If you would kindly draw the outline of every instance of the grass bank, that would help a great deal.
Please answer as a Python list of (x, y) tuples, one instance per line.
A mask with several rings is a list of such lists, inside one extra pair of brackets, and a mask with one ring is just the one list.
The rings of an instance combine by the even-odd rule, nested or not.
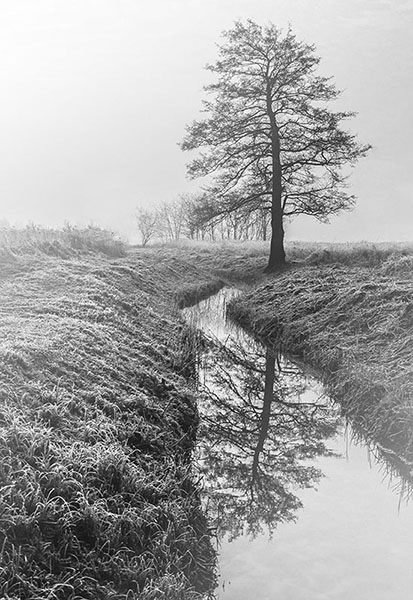
[[(383, 432), (409, 451), (406, 422), (411, 416), (411, 349), (408, 336), (411, 326), (411, 261), (405, 249), (397, 249), (399, 260), (380, 258), (374, 272), (364, 267), (348, 269), (348, 248), (334, 251), (341, 265), (329, 265), (326, 250), (307, 245), (288, 249), (288, 257), (303, 265), (278, 277), (262, 280), (267, 258), (267, 244), (192, 244), (127, 250), (113, 235), (94, 229), (59, 232), (29, 227), (27, 231), (5, 230), (0, 237), (0, 490), (0, 597), (12, 599), (170, 599), (196, 600), (213, 589), (215, 561), (207, 522), (200, 506), (200, 490), (190, 463), (198, 419), (192, 383), (195, 338), (180, 319), (178, 307), (192, 303), (227, 284), (254, 280), (259, 287), (233, 307), (239, 319), (273, 344), (280, 338), (292, 349), (325, 369), (334, 393), (373, 406), (372, 413), (365, 413), (366, 422), (392, 417), (390, 429)], [(370, 248), (361, 254), (368, 262), (376, 251)], [(393, 395), (398, 398), (397, 420)]]
[(346, 415), (350, 416), (374, 439), (401, 455), (411, 466), (413, 459), (413, 258), (410, 246), (394, 247), (379, 253), (364, 252), (361, 260), (356, 251), (352, 264), (347, 259), (348, 251), (334, 260), (330, 249), (309, 260), (309, 256), (283, 272), (268, 278), (254, 289), (233, 301), (230, 307), (230, 316), (272, 346), (282, 346), (285, 351), (297, 355), (307, 363), (320, 369), (332, 396), (340, 401)]
[(15, 233), (15, 243), (2, 244), (0, 325), (2, 341), (0, 348), (0, 546), (1, 550), (0, 597), (13, 599), (146, 598), (200, 599), (214, 587), (215, 561), (208, 525), (200, 506), (199, 487), (190, 464), (198, 417), (190, 380), (193, 373), (193, 337), (179, 317), (176, 302), (191, 301), (209, 285), (216, 285), (221, 276), (210, 261), (169, 248), (135, 253), (114, 260), (110, 245), (77, 247), (65, 236), (55, 238), (59, 253), (51, 252), (40, 231), (37, 242), (31, 231), (29, 241)]
[(250, 243), (208, 243), (187, 241), (182, 243), (154, 246), (147, 248), (134, 248), (129, 253), (129, 259), (139, 273), (146, 273), (147, 280), (152, 280), (150, 285), (152, 290), (160, 288), (165, 295), (173, 299), (179, 307), (189, 306), (207, 297), (216, 292), (224, 285), (235, 285), (239, 283), (252, 283), (261, 279), (267, 260), (267, 245)]

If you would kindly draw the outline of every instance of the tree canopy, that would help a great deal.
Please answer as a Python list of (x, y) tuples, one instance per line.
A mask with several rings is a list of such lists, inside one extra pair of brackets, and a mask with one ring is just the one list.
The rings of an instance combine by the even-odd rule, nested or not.
[(211, 176), (205, 189), (210, 215), (212, 205), (215, 218), (246, 207), (253, 211), (264, 207), (271, 212), (272, 238), (268, 269), (276, 268), (285, 262), (284, 241), (284, 219), (300, 214), (307, 214), (322, 220), (354, 205), (355, 198), (346, 191), (347, 174), (342, 167), (354, 165), (359, 158), (365, 156), (370, 146), (360, 144), (354, 135), (342, 127), (342, 122), (354, 116), (354, 112), (333, 112), (327, 105), (341, 94), (330, 79), (316, 74), (320, 59), (316, 54), (314, 46), (298, 40), (289, 28), (285, 33), (272, 24), (262, 27), (249, 19), (246, 23), (236, 22), (233, 28), (223, 33), (224, 42), (218, 46), (218, 60), (206, 68), (216, 76), (216, 81), (204, 87), (209, 96), (204, 102), (205, 117), (189, 125), (182, 146), (182, 150), (200, 150), (187, 167), (190, 177)]

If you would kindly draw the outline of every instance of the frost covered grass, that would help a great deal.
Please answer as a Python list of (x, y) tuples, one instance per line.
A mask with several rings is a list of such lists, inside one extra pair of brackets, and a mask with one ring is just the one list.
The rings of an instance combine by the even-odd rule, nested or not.
[(109, 233), (85, 231), (47, 232), (29, 229), (23, 232), (2, 230), (0, 240), (0, 536), (0, 597), (12, 599), (158, 599), (197, 600), (212, 591), (215, 581), (215, 558), (208, 525), (200, 506), (200, 489), (190, 465), (198, 418), (190, 377), (194, 374), (194, 334), (181, 322), (177, 307), (191, 304), (227, 283), (256, 282), (259, 287), (234, 307), (240, 319), (273, 344), (279, 339), (293, 351), (325, 369), (333, 393), (348, 402), (347, 410), (378, 435), (385, 435), (411, 458), (413, 437), (411, 411), (412, 252), (399, 249), (386, 260), (383, 253), (375, 269), (331, 264), (316, 266), (306, 259), (315, 250), (291, 250), (290, 259), (304, 264), (265, 280), (262, 272), (268, 259), (265, 243), (190, 244), (129, 250), (123, 258), (124, 249)]
[(145, 600), (163, 598), (196, 600), (212, 589), (215, 581), (215, 557), (206, 520), (200, 506), (199, 489), (190, 462), (198, 418), (192, 389), (188, 382), (193, 370), (193, 336), (180, 320), (174, 301), (181, 272), (185, 281), (208, 280), (199, 268), (167, 256), (151, 260), (132, 256), (114, 260), (86, 249), (76, 256), (61, 257), (24, 246), (18, 254), (13, 246), (16, 258), (3, 272), (0, 281), (0, 543), (1, 554), (0, 597), (14, 599), (137, 598)]
[(281, 344), (285, 351), (298, 355), (307, 363), (320, 368), (332, 395), (341, 402), (347, 415), (352, 417), (370, 436), (403, 456), (411, 466), (413, 459), (413, 254), (392, 252), (388, 258), (380, 261), (376, 267), (352, 267), (339, 264), (314, 266), (308, 265), (297, 266), (267, 279), (250, 292), (234, 300), (229, 308), (231, 316), (268, 343), (275, 346)]
[[(287, 262), (295, 264), (317, 265), (324, 264), (341, 264), (351, 266), (377, 266), (392, 257), (396, 258), (413, 256), (413, 242), (383, 242), (375, 243), (369, 242), (335, 243), (290, 241), (286, 241), (286, 252)], [(158, 244), (146, 249), (156, 253), (163, 251), (173, 253), (178, 256), (184, 254), (208, 261), (217, 269), (222, 269), (223, 273), (230, 277), (234, 275), (239, 278), (244, 270), (247, 279), (252, 276), (256, 279), (256, 271), (266, 266), (269, 253), (269, 242), (252, 240), (234, 241), (227, 240), (214, 242), (187, 240), (181, 240), (163, 245)], [(233, 268), (234, 274), (230, 273)]]
[(413, 242), (390, 243), (384, 242), (376, 243), (366, 242), (344, 243), (321, 243), (293, 242), (287, 242), (287, 260), (295, 262), (303, 262), (309, 265), (332, 264), (336, 263), (351, 266), (378, 266), (390, 258), (413, 257)]
[[(250, 249), (249, 245), (220, 243), (188, 242), (134, 249), (129, 254), (130, 261), (139, 266), (139, 271), (147, 273), (147, 277), (153, 289), (160, 285), (165, 293), (173, 296), (176, 302), (180, 307), (187, 306), (207, 297), (220, 289), (223, 285), (258, 281), (261, 277), (266, 264), (267, 257), (262, 244), (257, 252), (257, 249)], [(173, 288), (169, 287), (173, 281)]]
[(99, 253), (112, 257), (120, 257), (125, 255), (126, 251), (125, 244), (112, 232), (97, 227), (91, 226), (82, 229), (68, 225), (63, 229), (57, 230), (34, 225), (23, 228), (7, 227), (0, 227), (0, 275), (21, 268), (31, 266), (38, 258), (47, 256), (68, 259), (89, 253), (94, 254)]

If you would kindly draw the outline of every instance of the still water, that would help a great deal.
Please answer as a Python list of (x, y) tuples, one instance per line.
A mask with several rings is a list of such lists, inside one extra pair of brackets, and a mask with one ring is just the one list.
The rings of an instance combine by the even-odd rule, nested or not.
[(215, 296), (183, 311), (186, 319), (203, 332), (204, 338), (199, 355), (200, 426), (197, 462), (204, 481), (204, 504), (217, 534), (220, 562), (220, 580), (217, 595), (218, 600), (249, 600), (255, 598), (274, 600), (409, 600), (413, 598), (413, 508), (408, 502), (410, 488), (378, 455), (373, 446), (360, 439), (340, 415), (340, 409), (325, 396), (319, 382), (295, 364), (256, 343), (249, 335), (225, 319), (226, 303), (240, 291), (226, 288)]

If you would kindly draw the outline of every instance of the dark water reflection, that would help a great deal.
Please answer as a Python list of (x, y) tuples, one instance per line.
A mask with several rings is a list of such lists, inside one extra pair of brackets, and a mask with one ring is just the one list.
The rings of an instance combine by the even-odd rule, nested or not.
[(236, 294), (238, 290), (226, 290), (193, 308), (186, 310), (186, 317), (206, 334), (199, 356), (199, 376), (200, 408), (202, 416), (198, 445), (198, 462), (204, 481), (209, 514), (213, 520), (219, 537), (226, 535), (231, 539), (245, 533), (253, 536), (265, 530), (272, 532), (278, 523), (293, 520), (302, 503), (296, 493), (298, 489), (315, 486), (323, 475), (309, 460), (315, 457), (332, 455), (325, 442), (333, 436), (341, 423), (338, 413), (321, 393), (321, 389), (315, 381), (297, 368), (258, 343), (242, 330), (227, 322), (225, 316), (226, 301)]
[(272, 532), (277, 523), (292, 520), (301, 503), (295, 492), (296, 488), (312, 486), (320, 480), (321, 472), (307, 461), (317, 456), (331, 454), (324, 441), (335, 434), (339, 421), (338, 414), (317, 397), (304, 400), (309, 382), (284, 365), (285, 371), (275, 355), (253, 343), (241, 345), (234, 335), (228, 338), (225, 346), (216, 341), (200, 358), (200, 389), (202, 393), (202, 423), (199, 435), (199, 465), (204, 477), (210, 515), (214, 516), (219, 535), (228, 534), (231, 538), (245, 532), (254, 535), (266, 528)]

